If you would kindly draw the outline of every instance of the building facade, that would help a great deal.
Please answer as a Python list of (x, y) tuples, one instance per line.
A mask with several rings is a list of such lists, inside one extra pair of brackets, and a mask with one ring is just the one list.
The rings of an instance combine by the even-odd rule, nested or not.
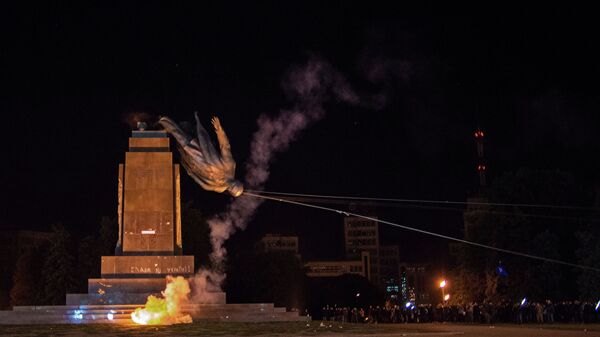
[(380, 275), (379, 252), (379, 237), (378, 222), (376, 221), (352, 216), (344, 217), (344, 237), (346, 258), (349, 260), (355, 260), (361, 258), (362, 252), (369, 252), (371, 280), (375, 285), (381, 285)]
[(400, 266), (400, 294), (404, 302), (405, 301), (410, 301), (419, 304), (431, 304), (431, 290), (435, 283), (429, 272), (427, 266), (423, 264), (410, 264), (402, 263)]
[(393, 299), (397, 299), (400, 292), (400, 255), (398, 246), (388, 245), (381, 245), (379, 248), (379, 264), (381, 284), (385, 289), (387, 297)]
[(352, 274), (359, 275), (371, 280), (370, 267), (370, 260), (369, 253), (365, 251), (361, 253), (360, 259), (350, 260), (346, 260), (336, 261), (332, 260), (320, 261), (310, 261), (305, 263), (306, 273), (307, 277), (336, 277), (345, 274)]
[(298, 236), (289, 236), (274, 234), (268, 234), (261, 239), (261, 243), (262, 243), (266, 252), (288, 252), (294, 254), (299, 257), (299, 241)]

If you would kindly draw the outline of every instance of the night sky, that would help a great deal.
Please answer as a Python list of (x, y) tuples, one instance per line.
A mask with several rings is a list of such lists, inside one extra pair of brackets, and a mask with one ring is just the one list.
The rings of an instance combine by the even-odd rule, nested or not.
[[(2, 34), (0, 110), (3, 120), (3, 148), (0, 229), (49, 229), (51, 224), (61, 221), (78, 234), (96, 232), (101, 215), (116, 216), (117, 166), (123, 161), (131, 128), (126, 122), (131, 113), (167, 115), (176, 120), (192, 120), (196, 109), (208, 127), (211, 115), (219, 115), (229, 136), (241, 176), (258, 115), (275, 115), (290, 105), (281, 86), (283, 76), (292, 66), (304, 64), (311, 55), (319, 55), (339, 71), (362, 98), (380, 98), (382, 103), (353, 106), (330, 101), (325, 118), (306, 129), (287, 151), (276, 156), (266, 190), (283, 192), (463, 201), (477, 190), (476, 153), (472, 133), (479, 126), (485, 131), (488, 178), (519, 167), (558, 168), (573, 172), (583, 181), (595, 182), (598, 175), (599, 126), (599, 23), (592, 10), (551, 7), (454, 8), (390, 6), (368, 2), (353, 5), (344, 1), (271, 7), (266, 5), (185, 3), (67, 4), (52, 1), (44, 4), (2, 9)], [(265, 203), (244, 233), (237, 234), (231, 242), (250, 243), (265, 233), (299, 234), (302, 254), (307, 257), (337, 257), (343, 250), (342, 218), (338, 215), (281, 204)], [(460, 237), (462, 213), (387, 207), (375, 210), (381, 218)], [(427, 260), (437, 263), (444, 260), (445, 241), (384, 227), (383, 242), (402, 246), (402, 260)], [(182, 181), (183, 201), (191, 200), (208, 215), (224, 209), (229, 197), (201, 190), (186, 176)]]

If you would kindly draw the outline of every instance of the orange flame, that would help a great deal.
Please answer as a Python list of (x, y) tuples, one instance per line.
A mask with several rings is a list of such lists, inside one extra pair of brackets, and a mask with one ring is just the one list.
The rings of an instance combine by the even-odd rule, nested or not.
[(167, 284), (166, 288), (162, 293), (163, 299), (152, 295), (148, 297), (147, 302), (143, 308), (137, 308), (131, 315), (132, 320), (137, 324), (146, 325), (156, 325), (158, 324), (165, 325), (185, 323), (192, 323), (192, 319), (190, 315), (181, 313), (181, 306), (187, 302), (190, 291), (189, 283), (184, 277), (180, 276), (175, 277), (167, 276)]

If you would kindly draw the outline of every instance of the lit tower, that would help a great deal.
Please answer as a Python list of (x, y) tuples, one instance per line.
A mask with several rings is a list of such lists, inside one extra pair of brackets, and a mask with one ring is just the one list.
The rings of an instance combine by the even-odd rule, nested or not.
[(483, 194), (486, 184), (486, 178), (485, 174), (486, 168), (484, 157), (484, 146), (483, 142), (484, 138), (484, 132), (477, 128), (474, 134), (476, 142), (477, 154), (477, 164), (476, 168), (478, 172), (479, 177), (480, 189)]

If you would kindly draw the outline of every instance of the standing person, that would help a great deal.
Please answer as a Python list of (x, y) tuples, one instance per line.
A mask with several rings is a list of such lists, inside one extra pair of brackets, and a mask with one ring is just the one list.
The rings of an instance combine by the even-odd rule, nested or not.
[(463, 305), (459, 304), (458, 307), (458, 321), (462, 323), (464, 323), (466, 319), (466, 309), (464, 303)]
[(484, 302), (480, 307), (480, 315), (482, 318), (482, 322), (485, 324), (489, 324), (490, 322), (490, 318), (488, 309), (489, 309), (488, 305)]
[(516, 313), (516, 322), (519, 324), (523, 324), (523, 322), (524, 306), (517, 303), (517, 304), (514, 305), (514, 310)]
[(495, 324), (497, 315), (497, 307), (493, 304), (495, 303), (490, 302), (488, 305), (489, 308), (488, 313), (489, 311), (490, 320), (490, 324)]
[(481, 323), (481, 310), (479, 305), (476, 301), (473, 306), (473, 314), (474, 316), (473, 321), (476, 323)]
[(546, 318), (548, 323), (554, 323), (555, 307), (551, 301), (549, 300), (547, 300), (546, 309), (545, 307), (546, 314)]
[(537, 302), (535, 305), (535, 307), (536, 319), (537, 323), (542, 324), (543, 322), (543, 307), (541, 303)]
[(473, 323), (474, 317), (474, 305), (472, 302), (467, 305), (466, 316), (466, 321), (469, 323)]

